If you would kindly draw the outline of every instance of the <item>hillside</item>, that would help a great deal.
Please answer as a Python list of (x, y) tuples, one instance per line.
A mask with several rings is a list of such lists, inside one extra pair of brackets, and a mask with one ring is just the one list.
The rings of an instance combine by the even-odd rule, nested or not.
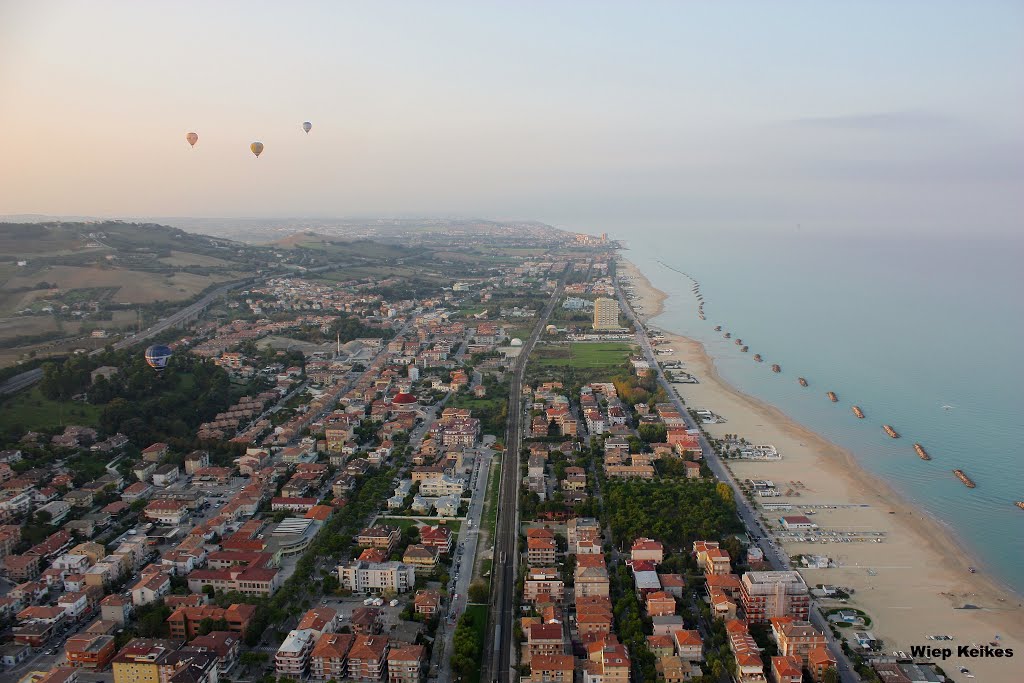
[[(265, 249), (158, 225), (118, 222), (54, 222), (34, 223), (0, 223), (0, 319), (0, 366), (34, 352), (44, 354), (62, 350), (67, 342), (89, 339), (94, 330), (111, 335), (150, 321), (194, 299), (216, 284), (245, 277), (273, 262), (273, 255)], [(103, 336), (92, 344), (105, 343)]]

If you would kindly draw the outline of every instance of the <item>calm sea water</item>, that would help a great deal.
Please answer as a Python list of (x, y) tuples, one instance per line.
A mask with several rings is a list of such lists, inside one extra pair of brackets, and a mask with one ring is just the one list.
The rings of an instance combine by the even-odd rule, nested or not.
[[(855, 454), (860, 463), (943, 523), (978, 557), (977, 564), (1019, 593), (1024, 593), (1024, 512), (1013, 503), (1024, 498), (1024, 376), (1021, 343), (1024, 338), (1024, 242), (1007, 239), (864, 239), (812, 236), (800, 232), (758, 237), (635, 231), (621, 236), (632, 259), (657, 287), (669, 294), (664, 314), (652, 323), (703, 341), (725, 379), (743, 391), (763, 399)], [(699, 320), (691, 282), (658, 261), (693, 275), (701, 283), (707, 321)], [(951, 473), (960, 467), (978, 484), (969, 491)], [(921, 442), (934, 460), (925, 463), (914, 454), (912, 443)], [(890, 439), (880, 425), (891, 424), (904, 438)], [(867, 415), (863, 421), (852, 416), (850, 404), (860, 405)], [(712, 329), (719, 323), (734, 336), (728, 341)], [(751, 349), (743, 355), (733, 341), (740, 336)], [(840, 396), (834, 405), (824, 395), (830, 389)], [(780, 376), (769, 371), (772, 362), (783, 366)], [(796, 377), (806, 377), (811, 387), (800, 388)], [(753, 353), (761, 353), (766, 363), (752, 362)]]

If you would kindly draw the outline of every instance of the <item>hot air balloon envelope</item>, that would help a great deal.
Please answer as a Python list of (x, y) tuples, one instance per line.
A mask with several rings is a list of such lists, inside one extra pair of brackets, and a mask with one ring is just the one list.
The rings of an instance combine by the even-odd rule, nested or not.
[(186, 135), (186, 139), (189, 144), (194, 147), (194, 146), (198, 140), (198, 135), (194, 132), (190, 132)]
[(307, 134), (311, 131), (312, 126), (311, 122), (307, 121), (302, 124), (304, 130)]
[(153, 345), (146, 349), (145, 354), (145, 360), (149, 366), (158, 371), (162, 371), (166, 366), (172, 354), (172, 350), (167, 345)]
[(250, 146), (251, 152), (258, 158), (264, 148), (263, 142), (258, 142), (253, 142)]

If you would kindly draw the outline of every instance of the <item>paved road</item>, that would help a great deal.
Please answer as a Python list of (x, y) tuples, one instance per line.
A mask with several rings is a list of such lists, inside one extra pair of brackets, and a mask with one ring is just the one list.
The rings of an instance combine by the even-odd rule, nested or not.
[(449, 587), (449, 603), (446, 611), (442, 613), (442, 620), (435, 635), (436, 643), (432, 656), (431, 671), (438, 671), (434, 679), (438, 683), (449, 683), (451, 679), (450, 656), (452, 649), (454, 632), (458, 620), (468, 604), (468, 591), (472, 578), (480, 536), (480, 530), (490, 468), (495, 452), (488, 448), (481, 447), (474, 450), (477, 455), (469, 487), (471, 499), (467, 513), (453, 546), (453, 560)]
[(519, 463), (519, 453), (522, 441), (523, 407), (522, 388), (524, 371), (530, 354), (565, 287), (563, 275), (539, 318), (531, 335), (524, 345), (514, 364), (511, 379), (509, 415), (506, 437), (506, 449), (502, 464), (496, 535), (494, 547), (495, 558), (492, 567), (492, 590), (488, 633), (494, 637), (485, 641), (484, 659), (488, 667), (488, 680), (512, 683), (518, 680), (518, 674), (513, 668), (513, 621), (516, 611), (514, 600), (515, 573), (517, 566)]
[[(750, 536), (761, 549), (774, 570), (792, 570), (790, 562), (781, 547), (771, 542), (753, 507), (740, 490), (738, 483), (713, 450), (702, 433), (700, 440), (703, 458), (718, 480), (729, 484), (733, 490), (738, 512)], [(667, 380), (657, 360), (643, 326), (626, 299), (617, 277), (615, 284), (620, 305), (627, 319), (637, 328), (637, 340), (656, 375), (658, 381), (686, 422), (689, 429), (697, 429), (697, 425), (680, 399), (674, 388)], [(835, 656), (842, 683), (855, 683), (860, 680), (843, 652), (840, 644), (832, 635), (830, 628), (818, 609), (816, 603), (812, 601), (810, 615), (812, 623), (825, 633), (831, 652)]]

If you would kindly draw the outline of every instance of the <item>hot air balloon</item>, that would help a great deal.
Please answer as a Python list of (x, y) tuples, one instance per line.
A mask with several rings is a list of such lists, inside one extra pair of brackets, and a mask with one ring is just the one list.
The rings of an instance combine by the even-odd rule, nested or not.
[(251, 144), (250, 148), (253, 154), (258, 158), (262, 152), (264, 148), (263, 142), (256, 141)]
[(198, 140), (198, 135), (194, 132), (190, 132), (184, 137), (193, 148)]
[(311, 130), (312, 126), (311, 122), (307, 121), (302, 124), (302, 126), (304, 131), (308, 134)]
[(162, 372), (166, 365), (172, 354), (172, 350), (168, 346), (159, 344), (148, 347), (145, 352), (145, 359), (148, 365), (159, 372)]

